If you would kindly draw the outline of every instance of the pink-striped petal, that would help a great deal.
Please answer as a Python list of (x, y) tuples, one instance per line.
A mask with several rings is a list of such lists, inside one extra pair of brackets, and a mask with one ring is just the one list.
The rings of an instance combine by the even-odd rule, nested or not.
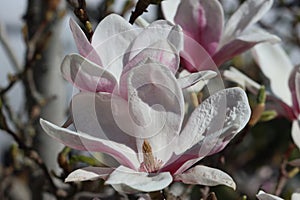
[(47, 121), (40, 119), (40, 123), (43, 129), (48, 135), (57, 140), (65, 145), (75, 149), (94, 152), (101, 152), (106, 153), (110, 155), (116, 159), (119, 163), (125, 166), (129, 167), (133, 169), (138, 169), (139, 165), (140, 165), (136, 154), (133, 150), (126, 146), (115, 142), (101, 139), (94, 137), (85, 133), (80, 132), (76, 132), (63, 128), (57, 126)]
[(112, 74), (101, 67), (92, 62), (77, 54), (72, 54), (66, 56), (63, 61), (61, 67), (61, 72), (65, 79), (81, 90), (85, 91), (96, 92), (107, 92), (111, 93), (115, 90), (117, 90), (117, 80)]
[(84, 33), (76, 22), (75, 22), (71, 17), (69, 22), (71, 30), (73, 34), (74, 39), (80, 55), (99, 65), (100, 66), (102, 66), (102, 64), (101, 60), (99, 56), (91, 44), (86, 37)]
[(228, 43), (221, 47), (215, 55), (213, 55), (213, 59), (217, 66), (220, 66), (221, 64), (237, 55), (238, 55), (250, 49), (256, 45), (260, 43), (268, 42), (271, 43), (276, 43), (280, 41), (280, 40), (281, 39), (276, 36), (266, 32), (261, 29), (257, 28), (253, 28), (246, 31), (232, 40)]
[(186, 34), (191, 37), (204, 47), (203, 48), (210, 54), (214, 54), (218, 46), (219, 41), (222, 33), (224, 17), (222, 6), (218, 0), (211, 0), (207, 1), (199, 0), (183, 0), (179, 5), (175, 18), (175, 22), (181, 26)]

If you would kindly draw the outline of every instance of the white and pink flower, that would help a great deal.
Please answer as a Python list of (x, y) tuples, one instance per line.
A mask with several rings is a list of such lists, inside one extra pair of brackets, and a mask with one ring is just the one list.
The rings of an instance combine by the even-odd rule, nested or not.
[[(185, 40), (184, 49), (181, 53), (181, 56), (188, 62), (184, 62), (184, 67), (188, 70), (192, 72), (210, 68), (212, 61), (218, 66), (237, 55), (242, 53), (259, 43), (264, 42), (276, 42), (281, 41), (277, 36), (270, 34), (259, 28), (254, 26), (271, 7), (273, 3), (273, 0), (248, 0), (243, 3), (228, 20), (224, 27), (224, 14), (222, 6), (218, 0), (173, 0), (171, 1), (163, 1), (162, 4), (163, 12), (166, 19), (181, 26), (185, 34)], [(195, 44), (195, 41), (203, 47), (201, 48)]]
[(91, 44), (86, 38), (78, 26), (71, 20), (71, 25), (78, 48), (81, 55), (73, 54), (66, 57), (62, 65), (62, 71), (66, 79), (82, 90), (72, 98), (72, 116), (76, 131), (62, 128), (42, 119), (40, 121), (43, 128), (49, 135), (65, 145), (75, 149), (108, 154), (118, 162), (118, 166), (98, 167), (88, 167), (76, 170), (67, 177), (66, 181), (80, 181), (102, 179), (120, 192), (133, 192), (137, 191), (150, 192), (160, 190), (166, 187), (174, 181), (179, 181), (189, 184), (198, 184), (211, 186), (222, 184), (235, 188), (235, 184), (231, 177), (220, 170), (200, 165), (192, 166), (205, 157), (221, 151), (239, 131), (243, 129), (250, 117), (250, 110), (245, 92), (239, 88), (232, 88), (218, 91), (202, 102), (193, 112), (185, 125), (183, 125), (184, 111), (184, 101), (182, 89), (186, 88), (200, 80), (207, 80), (217, 74), (211, 71), (204, 71), (190, 74), (177, 80), (175, 74), (179, 66), (179, 52), (182, 48), (183, 36), (180, 28), (165, 21), (158, 21), (154, 22), (144, 29), (134, 27), (117, 15), (110, 15), (101, 22), (96, 29)]

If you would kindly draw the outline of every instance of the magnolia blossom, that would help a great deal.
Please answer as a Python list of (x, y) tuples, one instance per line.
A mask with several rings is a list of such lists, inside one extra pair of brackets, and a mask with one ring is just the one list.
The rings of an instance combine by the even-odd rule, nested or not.
[[(185, 38), (184, 50), (181, 55), (187, 61), (184, 66), (184, 67), (190, 71), (197, 71), (204, 68), (212, 67), (213, 62), (218, 66), (224, 62), (241, 53), (251, 48), (255, 45), (262, 42), (277, 42), (281, 40), (278, 37), (270, 34), (257, 27), (252, 26), (270, 9), (273, 3), (273, 0), (248, 0), (243, 3), (228, 20), (224, 27), (224, 15), (222, 6), (218, 0), (173, 0), (171, 1), (163, 1), (162, 4), (163, 11), (165, 18), (175, 23), (180, 25), (183, 29), (186, 37)], [(202, 48), (201, 48), (194, 43), (199, 43)]]
[(288, 56), (282, 48), (278, 45), (265, 44), (261, 44), (256, 46), (253, 50), (253, 54), (255, 59), (265, 76), (270, 79), (270, 84), (271, 90), (275, 97), (279, 99), (279, 104), (277, 104), (272, 108), (275, 110), (281, 115), (282, 115), (293, 121), (292, 128), (292, 136), (294, 141), (296, 145), (300, 148), (300, 128), (299, 124), (300, 114), (300, 72), (299, 67), (294, 67), (291, 62)]
[[(263, 192), (265, 191), (260, 190), (258, 194), (255, 196), (260, 200), (285, 200), (277, 196), (270, 194)], [(291, 197), (291, 200), (296, 200), (300, 199), (300, 193), (293, 193)]]
[(235, 183), (229, 175), (217, 169), (200, 165), (192, 166), (206, 156), (221, 151), (229, 142), (246, 124), (250, 117), (250, 110), (245, 92), (239, 88), (231, 88), (217, 92), (209, 97), (198, 106), (191, 115), (185, 125), (183, 125), (184, 111), (184, 101), (182, 89), (186, 88), (200, 80), (204, 81), (216, 75), (216, 72), (208, 71), (193, 73), (178, 79), (174, 74), (179, 66), (179, 53), (183, 39), (180, 27), (172, 25), (165, 21), (157, 21), (142, 29), (133, 27), (120, 17), (116, 15), (110, 15), (101, 22), (96, 29), (91, 44), (85, 37), (77, 25), (71, 20), (71, 26), (80, 54), (67, 55), (62, 65), (63, 76), (82, 91), (72, 97), (72, 117), (76, 131), (62, 128), (42, 119), (40, 121), (41, 125), (47, 134), (68, 146), (75, 149), (108, 154), (119, 164), (114, 166), (107, 163), (108, 167), (87, 167), (74, 171), (66, 178), (66, 182), (104, 179), (106, 184), (112, 185), (118, 192), (132, 192), (139, 191), (148, 192), (160, 190), (166, 187), (173, 181), (179, 181), (189, 184), (198, 184), (211, 186), (222, 184), (235, 188)]
[[(272, 90), (267, 92), (268, 98), (270, 101), (267, 105), (268, 109), (275, 110), (279, 116), (283, 116), (292, 121), (293, 121), (292, 128), (292, 137), (296, 145), (300, 148), (300, 128), (299, 124), (300, 116), (300, 71), (299, 67), (294, 67), (285, 51), (284, 51), (280, 45), (273, 45), (265, 43), (256, 46), (252, 49), (253, 55), (255, 60), (265, 76), (270, 80), (270, 89)], [(225, 70), (223, 74), (226, 79), (236, 82), (240, 85), (250, 90), (251, 92), (256, 93), (261, 86), (257, 83), (252, 80), (244, 74), (233, 68), (230, 68), (230, 70)]]

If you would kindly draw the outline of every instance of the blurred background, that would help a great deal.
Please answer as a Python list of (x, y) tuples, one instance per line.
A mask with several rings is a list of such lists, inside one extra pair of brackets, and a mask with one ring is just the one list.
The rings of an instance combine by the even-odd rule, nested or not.
[[(38, 120), (41, 116), (57, 124), (63, 124), (68, 115), (68, 107), (73, 91), (72, 86), (63, 80), (60, 74), (60, 64), (65, 55), (77, 51), (68, 23), (70, 16), (80, 22), (74, 12), (74, 1), (52, 0), (11, 0), (2, 2), (0, 8), (0, 98), (1, 102), (0, 127), (0, 199), (18, 199), (22, 200), (35, 199), (137, 199), (137, 196), (119, 196), (108, 188), (102, 187), (100, 182), (65, 185), (61, 181), (66, 174), (66, 170), (62, 165), (63, 161), (57, 162), (57, 155), (62, 152), (60, 159), (68, 159), (73, 158), (73, 167), (90, 164), (85, 158), (72, 156), (72, 152), (42, 133), (38, 124)], [(300, 158), (299, 150), (293, 145), (290, 134), (291, 130), (291, 122), (283, 118), (276, 118), (266, 122), (260, 122), (253, 127), (248, 128), (223, 151), (202, 161), (211, 167), (216, 166), (232, 175), (238, 186), (236, 192), (222, 186), (212, 187), (209, 191), (215, 192), (218, 199), (255, 199), (255, 195), (261, 187), (267, 192), (274, 193), (279, 184), (283, 184), (279, 195), (288, 200), (292, 193), (300, 189), (300, 178), (296, 167), (288, 166), (286, 162), (296, 158)], [(300, 62), (300, 0), (275, 0), (272, 8), (263, 18), (258, 25), (272, 33), (278, 35), (282, 40), (281, 44), (288, 54), (294, 66), (298, 66)], [(98, 22), (111, 12), (119, 13), (128, 19), (137, 1), (125, 0), (86, 0), (86, 6), (85, 10), (94, 29)], [(254, 62), (250, 53), (247, 52), (222, 65), (221, 70), (234, 66), (245, 73), (258, 83), (265, 84), (268, 89), (268, 82)], [(188, 191), (191, 199), (200, 199), (209, 188), (198, 186), (193, 187), (175, 184), (170, 187), (170, 192), (179, 190)], [(147, 12), (142, 15), (149, 22), (162, 18), (160, 5), (150, 5)], [(243, 0), (221, 0), (227, 19), (239, 6)], [(25, 146), (20, 146), (16, 139), (20, 139)], [(53, 184), (61, 186), (54, 192)], [(250, 94), (248, 98), (256, 98)]]

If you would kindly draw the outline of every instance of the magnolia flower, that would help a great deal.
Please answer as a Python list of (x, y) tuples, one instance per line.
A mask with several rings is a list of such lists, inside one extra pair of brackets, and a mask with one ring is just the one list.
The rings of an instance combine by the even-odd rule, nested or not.
[(270, 8), (273, 4), (273, 0), (248, 0), (243, 3), (229, 19), (224, 28), (224, 15), (222, 6), (218, 0), (173, 0), (171, 1), (163, 1), (162, 4), (163, 12), (166, 19), (179, 25), (183, 28), (185, 35), (185, 39), (184, 50), (181, 55), (187, 62), (184, 63), (184, 67), (190, 71), (198, 71), (201, 69), (214, 66), (212, 60), (218, 66), (224, 62), (241, 53), (251, 48), (255, 45), (262, 42), (277, 42), (281, 40), (278, 37), (270, 34), (258, 28), (253, 26)]
[[(211, 186), (222, 184), (235, 188), (235, 183), (229, 175), (217, 169), (200, 165), (192, 166), (206, 156), (221, 151), (229, 142), (246, 124), (250, 116), (250, 110), (245, 92), (239, 88), (232, 88), (219, 91), (208, 98), (196, 108), (183, 128), (184, 108), (184, 102), (182, 90), (200, 80), (206, 80), (216, 75), (214, 72), (208, 71), (193, 73), (177, 80), (174, 74), (179, 66), (179, 50), (182, 39), (182, 35), (178, 26), (173, 26), (164, 21), (154, 22), (144, 29), (135, 29), (117, 15), (110, 15), (99, 24), (93, 37), (92, 43), (88, 42), (78, 27), (71, 20), (71, 25), (79, 51), (82, 56), (75, 54), (67, 56), (62, 65), (62, 70), (66, 78), (82, 91), (72, 98), (72, 114), (75, 131), (60, 127), (42, 119), (40, 123), (46, 133), (60, 142), (75, 149), (108, 154), (118, 162), (118, 166), (96, 167), (88, 167), (76, 170), (67, 177), (66, 181), (80, 181), (102, 179), (120, 192), (132, 192), (139, 191), (148, 192), (160, 190), (166, 187), (173, 181), (181, 181), (188, 184), (199, 184)], [(129, 36), (124, 37), (123, 34), (129, 32)], [(114, 60), (119, 64), (114, 66)]]
[(256, 61), (258, 65), (261, 69), (264, 74), (270, 81), (270, 85), (271, 91), (277, 99), (278, 104), (273, 107), (279, 114), (286, 117), (293, 122), (292, 127), (292, 137), (296, 145), (300, 148), (300, 128), (299, 124), (300, 114), (300, 74), (299, 67), (294, 67), (285, 51), (278, 45), (264, 44), (260, 44), (253, 48), (253, 54)]
[[(118, 96), (106, 93), (99, 93), (81, 92), (73, 97), (73, 116), (77, 132), (62, 128), (44, 120), (40, 121), (43, 128), (49, 135), (64, 144), (74, 149), (105, 153), (112, 156), (120, 165), (116, 167), (88, 167), (76, 170), (67, 177), (66, 181), (79, 181), (103, 179), (117, 190), (121, 192), (128, 192), (139, 191), (148, 192), (160, 190), (166, 187), (173, 181), (179, 181), (189, 184), (198, 184), (210, 186), (223, 184), (235, 189), (235, 184), (231, 177), (220, 170), (200, 165), (192, 166), (206, 156), (221, 151), (228, 143), (246, 124), (250, 116), (250, 110), (245, 92), (239, 88), (232, 88), (217, 92), (201, 103), (193, 112), (184, 128), (181, 128), (184, 115), (182, 91), (171, 71), (164, 67), (153, 64), (137, 67), (131, 71), (128, 77), (128, 101)], [(144, 82), (144, 79), (149, 79), (153, 74), (156, 84), (145, 85), (139, 88), (139, 84)]]
[[(285, 200), (277, 196), (270, 194), (263, 192), (265, 191), (260, 190), (258, 194), (255, 196), (260, 200)], [(300, 199), (300, 193), (293, 193), (291, 197), (291, 200), (296, 200)]]

